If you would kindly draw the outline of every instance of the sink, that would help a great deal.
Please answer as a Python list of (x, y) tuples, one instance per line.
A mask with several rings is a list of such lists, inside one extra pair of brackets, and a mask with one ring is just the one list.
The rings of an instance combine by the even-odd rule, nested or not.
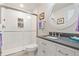
[(51, 36), (47, 36), (44, 38), (53, 39), (57, 39), (59, 38)]
[(70, 37), (70, 39), (75, 41), (79, 42), (79, 37), (73, 36), (75, 37)]

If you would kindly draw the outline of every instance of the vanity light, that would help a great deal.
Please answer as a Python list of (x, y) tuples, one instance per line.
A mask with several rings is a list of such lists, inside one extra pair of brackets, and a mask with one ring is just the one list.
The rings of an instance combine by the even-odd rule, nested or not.
[(20, 7), (23, 8), (25, 6), (22, 4), (20, 4)]

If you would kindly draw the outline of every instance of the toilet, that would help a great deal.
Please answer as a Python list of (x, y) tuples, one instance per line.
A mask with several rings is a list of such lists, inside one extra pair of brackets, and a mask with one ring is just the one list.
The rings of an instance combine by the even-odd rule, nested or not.
[(33, 56), (36, 55), (37, 51), (37, 45), (35, 44), (30, 44), (32, 45), (28, 45), (25, 50), (26, 50), (26, 51), (29, 56)]

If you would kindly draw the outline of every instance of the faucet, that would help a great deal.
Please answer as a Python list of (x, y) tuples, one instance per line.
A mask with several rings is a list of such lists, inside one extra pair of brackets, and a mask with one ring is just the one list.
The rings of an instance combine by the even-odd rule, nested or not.
[(59, 32), (58, 37), (61, 37), (61, 33), (60, 34)]

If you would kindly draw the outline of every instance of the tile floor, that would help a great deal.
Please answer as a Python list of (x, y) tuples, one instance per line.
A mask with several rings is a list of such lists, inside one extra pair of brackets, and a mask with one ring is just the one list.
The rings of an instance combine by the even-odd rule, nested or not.
[(24, 51), (22, 51), (15, 53), (7, 55), (5, 56), (32, 56), (30, 55), (29, 54), (29, 53), (23, 50)]

